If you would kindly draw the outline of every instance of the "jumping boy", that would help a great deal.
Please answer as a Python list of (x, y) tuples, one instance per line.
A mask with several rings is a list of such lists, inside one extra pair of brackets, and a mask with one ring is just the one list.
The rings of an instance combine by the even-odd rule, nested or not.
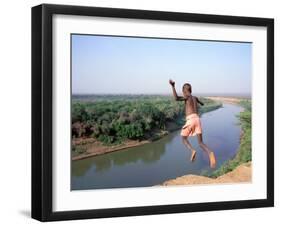
[(178, 96), (175, 89), (175, 83), (174, 81), (170, 79), (169, 82), (172, 87), (173, 93), (173, 95), (176, 101), (184, 101), (185, 105), (186, 122), (181, 131), (182, 140), (184, 144), (187, 148), (191, 150), (191, 156), (190, 160), (194, 162), (196, 155), (196, 151), (192, 146), (188, 139), (189, 136), (193, 136), (197, 135), (199, 146), (207, 153), (209, 157), (210, 167), (214, 169), (216, 165), (216, 161), (215, 156), (213, 151), (211, 151), (203, 141), (202, 135), (202, 131), (200, 119), (198, 113), (198, 103), (201, 105), (205, 105), (196, 97), (191, 95), (192, 91), (192, 87), (189, 83), (185, 83), (182, 88), (183, 96)]

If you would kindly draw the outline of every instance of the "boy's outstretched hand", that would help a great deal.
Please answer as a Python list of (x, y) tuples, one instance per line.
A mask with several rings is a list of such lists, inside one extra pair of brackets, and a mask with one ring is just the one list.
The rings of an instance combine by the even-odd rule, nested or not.
[(175, 82), (174, 81), (170, 79), (169, 81), (170, 85), (174, 86), (175, 84)]

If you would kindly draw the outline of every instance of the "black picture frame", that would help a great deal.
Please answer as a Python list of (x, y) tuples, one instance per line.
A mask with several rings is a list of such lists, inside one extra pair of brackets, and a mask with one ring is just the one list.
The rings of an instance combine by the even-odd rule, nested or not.
[[(32, 218), (42, 221), (71, 220), (75, 219), (98, 218), (173, 213), (203, 211), (236, 209), (264, 207), (270, 207), (274, 206), (274, 20), (267, 18), (261, 18), (199, 14), (172, 12), (139, 10), (131, 9), (109, 8), (92, 7), (61, 5), (42, 4), (32, 8), (32, 209)], [(52, 184), (52, 114), (53, 104), (52, 100), (53, 96), (52, 77), (52, 18), (54, 14), (76, 15), (121, 18), (147, 19), (151, 20), (174, 21), (233, 25), (260, 26), (267, 28), (267, 140), (267, 198), (265, 199), (202, 203), (186, 204), (175, 204), (167, 205), (101, 209), (64, 211), (56, 212), (52, 211)]]

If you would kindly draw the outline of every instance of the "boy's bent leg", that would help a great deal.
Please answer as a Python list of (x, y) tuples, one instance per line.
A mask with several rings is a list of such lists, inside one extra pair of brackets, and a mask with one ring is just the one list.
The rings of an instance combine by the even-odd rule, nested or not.
[(208, 155), (212, 152), (203, 141), (202, 132), (201, 134), (197, 134), (198, 142), (199, 145)]
[(198, 142), (200, 147), (207, 153), (209, 157), (210, 165), (211, 168), (215, 168), (216, 164), (216, 160), (214, 152), (207, 147), (207, 146), (203, 141), (202, 134), (197, 134)]
[(189, 141), (187, 136), (182, 136), (182, 140), (185, 146), (190, 150), (191, 150), (191, 156), (190, 160), (193, 161), (195, 160), (196, 152), (196, 151), (192, 146)]

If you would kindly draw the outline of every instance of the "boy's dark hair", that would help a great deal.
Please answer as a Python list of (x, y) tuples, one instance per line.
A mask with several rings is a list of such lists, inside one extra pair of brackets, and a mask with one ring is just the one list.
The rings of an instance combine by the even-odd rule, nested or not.
[(186, 87), (187, 87), (189, 92), (192, 93), (192, 88), (190, 84), (189, 83), (185, 83), (182, 88), (182, 91), (186, 85)]

